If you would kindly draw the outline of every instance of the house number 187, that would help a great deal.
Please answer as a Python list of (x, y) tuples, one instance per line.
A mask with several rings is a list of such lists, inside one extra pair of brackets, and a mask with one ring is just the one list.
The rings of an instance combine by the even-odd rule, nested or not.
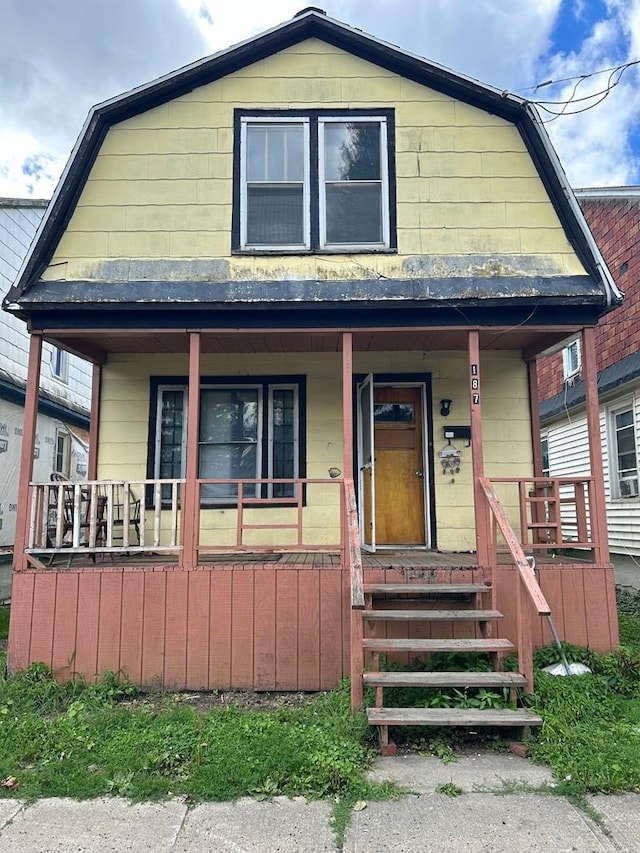
[(470, 365), (471, 379), (471, 384), (472, 398), (472, 405), (479, 405), (480, 401), (479, 386), (478, 370), (478, 366), (475, 362)]

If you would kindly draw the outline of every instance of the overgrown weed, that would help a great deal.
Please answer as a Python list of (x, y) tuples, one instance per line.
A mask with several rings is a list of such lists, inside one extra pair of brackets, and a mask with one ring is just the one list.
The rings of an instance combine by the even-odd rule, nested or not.
[(348, 683), (300, 708), (257, 712), (231, 707), (200, 713), (183, 703), (163, 703), (160, 708), (128, 707), (118, 704), (139, 692), (132, 685), (107, 672), (97, 685), (80, 681), (58, 684), (44, 665), (38, 663), (8, 679), (0, 677), (0, 778), (16, 777), (18, 787), (0, 790), (2, 796), (16, 794), (24, 797), (65, 796), (81, 798), (115, 793), (135, 800), (156, 799), (179, 793), (196, 800), (229, 800), (244, 796), (303, 795), (311, 799), (336, 796), (350, 800), (366, 791), (376, 793), (376, 786), (364, 785), (362, 773), (371, 760), (370, 733), (364, 714), (351, 714)]

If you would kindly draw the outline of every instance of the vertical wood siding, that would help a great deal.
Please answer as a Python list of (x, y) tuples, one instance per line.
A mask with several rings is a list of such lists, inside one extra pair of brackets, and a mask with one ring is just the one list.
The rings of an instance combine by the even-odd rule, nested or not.
[[(333, 688), (348, 671), (349, 639), (349, 574), (336, 568), (227, 566), (186, 571), (164, 568), (25, 571), (14, 575), (9, 667), (16, 671), (37, 660), (49, 665), (61, 681), (79, 675), (92, 680), (106, 670), (117, 672), (148, 688), (193, 689), (323, 690)], [(558, 632), (564, 639), (603, 651), (618, 643), (613, 572), (610, 567), (574, 566), (543, 566), (538, 569), (541, 586), (550, 603)], [(499, 634), (516, 640), (514, 571), (500, 568), (498, 606), (505, 615)], [(453, 623), (402, 626), (391, 623), (387, 628), (390, 637), (422, 636), (469, 637), (469, 627)], [(397, 570), (366, 571), (366, 581), (408, 581), (408, 573)], [(437, 572), (437, 580), (471, 581), (482, 576), (479, 570)], [(533, 645), (547, 644), (551, 639), (544, 620), (535, 619)], [(373, 630), (384, 637), (384, 626), (377, 622)]]

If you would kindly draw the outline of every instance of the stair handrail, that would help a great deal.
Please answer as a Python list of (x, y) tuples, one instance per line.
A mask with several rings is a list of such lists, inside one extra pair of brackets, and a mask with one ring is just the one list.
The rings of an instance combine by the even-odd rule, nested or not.
[(350, 572), (351, 607), (357, 609), (364, 609), (363, 573), (357, 507), (353, 480), (346, 477), (344, 481), (345, 499), (345, 506), (347, 518), (346, 528), (347, 544), (346, 553), (348, 565)]
[(351, 606), (350, 631), (350, 660), (351, 706), (354, 711), (362, 707), (363, 701), (363, 673), (364, 665), (363, 632), (364, 588), (359, 526), (354, 484), (352, 479), (344, 478), (345, 536), (346, 540), (344, 549), (345, 569), (349, 569)]
[[(549, 618), (551, 613), (550, 607), (539, 585), (533, 570), (526, 558), (524, 552), (490, 480), (480, 476), (479, 481), (496, 524), (500, 530), (517, 569), (516, 599), (517, 611), (518, 654), (521, 671), (527, 679), (527, 688), (530, 692), (533, 687), (533, 654), (531, 633), (527, 610), (523, 605), (521, 593), (522, 588), (526, 590), (529, 600), (539, 615)], [(497, 562), (497, 554), (495, 538), (494, 538), (491, 558), (494, 564), (494, 578), (498, 576), (495, 570)]]

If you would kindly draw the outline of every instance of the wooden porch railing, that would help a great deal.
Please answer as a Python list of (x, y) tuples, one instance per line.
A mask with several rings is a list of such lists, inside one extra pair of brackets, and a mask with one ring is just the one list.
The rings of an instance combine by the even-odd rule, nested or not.
[[(343, 480), (338, 478), (261, 478), (237, 480), (228, 479), (200, 478), (197, 482), (197, 498), (200, 508), (200, 523), (196, 549), (199, 554), (226, 552), (271, 552), (275, 550), (286, 551), (342, 551), (345, 540), (345, 522), (343, 508)], [(340, 489), (340, 499), (335, 502), (335, 528), (340, 538), (336, 541), (317, 542), (319, 529), (305, 522), (306, 504), (313, 504), (308, 493), (315, 486), (327, 486)], [(207, 527), (201, 522), (206, 511), (228, 509), (236, 512), (234, 537), (232, 542), (219, 541), (207, 543), (202, 541), (207, 532), (216, 536), (216, 526)], [(251, 531), (272, 531), (290, 531), (282, 540), (275, 544), (256, 540), (247, 543), (246, 532)], [(257, 508), (280, 508), (277, 522), (266, 519), (250, 521), (246, 519), (246, 511)], [(274, 496), (274, 492), (290, 486), (291, 495), (287, 496)]]
[(580, 477), (490, 478), (496, 494), (500, 496), (503, 507), (517, 507), (519, 519), (519, 539), (524, 548), (534, 552), (552, 549), (574, 549), (588, 551), (595, 563), (601, 562), (600, 543), (595, 535), (595, 527), (592, 523), (594, 480), (590, 475)]
[(515, 563), (517, 580), (516, 587), (517, 645), (520, 671), (527, 679), (527, 689), (530, 693), (533, 688), (533, 648), (530, 616), (532, 607), (540, 615), (549, 616), (551, 612), (533, 571), (526, 558), (522, 547), (508, 519), (505, 511), (495, 491), (492, 480), (481, 476), (479, 481), (487, 502), (491, 522), (490, 527), (490, 553), (493, 593), (495, 597), (498, 579), (497, 566), (498, 562), (497, 529), (499, 529), (507, 548)]
[(354, 710), (360, 708), (363, 702), (363, 684), (362, 675), (364, 667), (363, 628), (364, 588), (357, 506), (353, 480), (344, 479), (344, 512), (346, 527), (346, 538), (344, 550), (343, 565), (349, 570), (351, 607), (350, 640), (350, 661), (351, 705)]
[(86, 553), (107, 552), (176, 552), (180, 550), (179, 533), (179, 490), (182, 480), (160, 480), (146, 479), (133, 481), (97, 480), (79, 482), (63, 481), (30, 484), (30, 516), (26, 554)]
[[(180, 489), (185, 480), (147, 479), (134, 481), (100, 481), (31, 483), (30, 488), (30, 515), (27, 553), (35, 563), (34, 555), (89, 553), (179, 553), (182, 549), (180, 530)], [(198, 555), (224, 552), (323, 551), (340, 552), (345, 562), (349, 548), (343, 479), (338, 478), (252, 479), (240, 480), (201, 478), (196, 482), (199, 511), (196, 548)], [(334, 499), (313, 501), (313, 489), (325, 487), (339, 490)], [(313, 521), (314, 510), (322, 506), (335, 515), (335, 520)], [(265, 509), (265, 513), (247, 515), (258, 507)], [(275, 542), (268, 531), (282, 532)], [(275, 518), (268, 513), (269, 508), (280, 510)], [(335, 539), (325, 534), (327, 529), (335, 530)], [(216, 515), (216, 510), (224, 510), (224, 516)]]

